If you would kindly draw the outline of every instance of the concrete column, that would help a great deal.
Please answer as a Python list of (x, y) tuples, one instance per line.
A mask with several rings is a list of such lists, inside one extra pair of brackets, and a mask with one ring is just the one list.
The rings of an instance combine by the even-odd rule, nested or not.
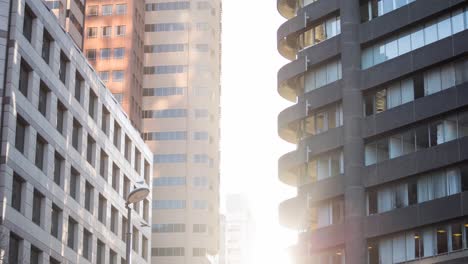
[(343, 100), (344, 126), (344, 154), (345, 176), (345, 255), (347, 264), (361, 264), (366, 263), (366, 241), (364, 235), (363, 221), (365, 216), (366, 207), (365, 198), (365, 189), (361, 180), (362, 170), (364, 165), (363, 154), (364, 148), (361, 130), (361, 123), (363, 115), (362, 106), (362, 95), (360, 89), (360, 56), (359, 31), (360, 19), (359, 0), (340, 0), (341, 31), (342, 63), (343, 88), (342, 92)]

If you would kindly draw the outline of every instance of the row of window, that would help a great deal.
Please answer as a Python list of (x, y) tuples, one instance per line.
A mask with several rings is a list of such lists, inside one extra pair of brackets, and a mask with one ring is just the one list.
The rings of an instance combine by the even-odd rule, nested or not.
[[(181, 209), (185, 209), (186, 207), (186, 201), (184, 200), (153, 200), (152, 207), (153, 209), (158, 210), (168, 210)], [(204, 200), (196, 200), (192, 201), (192, 208), (196, 210), (207, 210), (208, 208), (208, 201)]]
[[(187, 140), (187, 132), (185, 131), (171, 131), (167, 132), (154, 132), (144, 133), (142, 138), (146, 141), (174, 141)], [(193, 132), (193, 140), (202, 141), (206, 141), (210, 139), (211, 141), (211, 139), (208, 132), (204, 131), (195, 131), (197, 132)]]
[(310, 208), (311, 214), (311, 221), (310, 230), (313, 230), (327, 226), (341, 223), (344, 219), (344, 203), (343, 199), (336, 199), (334, 200), (327, 201), (317, 206)]
[(183, 95), (186, 93), (187, 87), (161, 87), (157, 88), (147, 88), (143, 89), (143, 96), (166, 96)]
[[(178, 43), (180, 44), (161, 44), (149, 45), (145, 45), (144, 50), (145, 53), (162, 53), (179, 52), (183, 52), (187, 50), (188, 46), (188, 44), (182, 44)], [(196, 52), (208, 52), (210, 51), (209, 46), (208, 44), (195, 44), (193, 48)]]
[[(154, 162), (159, 164), (164, 163), (186, 163), (187, 161), (187, 155), (185, 154), (155, 154), (154, 157)], [(194, 154), (193, 157), (193, 162), (196, 163), (202, 163), (209, 164), (210, 167), (214, 166), (213, 165), (214, 160), (207, 155), (205, 154)]]
[(381, 213), (395, 209), (400, 208), (419, 203), (448, 196), (468, 190), (468, 166), (465, 164), (459, 166), (423, 174), (411, 180), (377, 188), (368, 192), (368, 213), (371, 214)]
[[(124, 82), (125, 80), (125, 72), (122, 70), (113, 70), (112, 72), (106, 71), (102, 71), (98, 72), (98, 74), (101, 80), (106, 83), (111, 81), (116, 82)], [(112, 80), (110, 77), (112, 74)], [(120, 101), (121, 103), (121, 100)]]
[(162, 110), (149, 110), (143, 111), (143, 115), (142, 117), (143, 119), (156, 118), (180, 118), (187, 117), (187, 109), (166, 109)]
[(361, 0), (360, 6), (361, 8), (361, 21), (364, 22), (369, 21), (375, 18), (383, 15), (402, 7), (416, 1), (414, 0)]
[[(181, 256), (185, 256), (185, 249), (182, 247), (171, 247), (169, 248), (152, 248), (152, 256), (159, 257), (168, 257)], [(192, 256), (195, 257), (205, 257), (207, 252), (205, 248), (193, 248)]]
[[(182, 186), (186, 185), (186, 177), (160, 177), (153, 179), (153, 187), (158, 187), (177, 186)], [(202, 188), (207, 188), (209, 185), (209, 181), (208, 177), (202, 176), (197, 176), (192, 179), (194, 188), (195, 187)]]
[[(114, 5), (111, 4), (101, 5), (101, 15), (104, 16), (109, 16), (113, 14)], [(115, 15), (123, 15), (127, 14), (127, 4), (116, 4), (115, 7)], [(98, 16), (99, 14), (99, 6), (97, 5), (89, 5), (87, 9), (87, 16)]]
[(341, 79), (342, 77), (342, 67), (341, 60), (335, 60), (307, 71), (304, 77), (304, 93), (317, 89)]
[(441, 66), (434, 67), (421, 73), (416, 73), (412, 76), (406, 79), (396, 81), (382, 88), (373, 91), (365, 95), (364, 100), (364, 111), (366, 116), (368, 116), (379, 113), (422, 97), (427, 96), (463, 83), (468, 82), (468, 59), (464, 58), (459, 60), (445, 64)]
[(150, 66), (144, 67), (144, 74), (147, 75), (152, 75), (157, 74), (155, 75), (168, 74), (174, 74), (183, 73), (187, 72), (189, 66), (185, 65), (162, 65), (160, 66)]
[(303, 172), (301, 173), (300, 184), (304, 185), (318, 181), (328, 178), (333, 177), (340, 175), (344, 173), (344, 164), (343, 151), (339, 150), (328, 153), (322, 154), (318, 156), (311, 159), (306, 165)]
[[(147, 11), (160, 11), (181, 10), (186, 10), (190, 9), (191, 6), (189, 1), (177, 1), (173, 2), (166, 2), (152, 3), (146, 4), (145, 9)], [(204, 10), (211, 9), (211, 4), (207, 1), (198, 1), (197, 4), (197, 9), (200, 10)]]
[(396, 158), (413, 152), (432, 147), (463, 137), (468, 135), (468, 112), (460, 112), (460, 113), (442, 118), (407, 130), (384, 138), (379, 140), (368, 143), (365, 146), (365, 164), (366, 166), (378, 163), (390, 159)]
[(437, 19), (426, 23), (411, 30), (401, 33), (398, 37), (384, 40), (376, 44), (366, 48), (362, 52), (362, 69), (366, 69), (407, 53), (417, 49), (465, 30), (468, 28), (468, 11), (464, 8), (452, 12)]
[[(114, 48), (112, 53), (112, 48), (103, 48), (99, 50), (99, 58), (103, 60), (108, 60), (112, 58), (117, 59), (123, 59), (125, 55), (125, 48), (119, 47), (121, 48)], [(86, 55), (87, 59), (91, 61), (95, 61), (97, 58), (97, 50), (95, 49), (87, 49), (86, 51)]]
[(301, 121), (300, 126), (298, 129), (298, 138), (302, 139), (311, 136), (320, 134), (334, 128), (343, 126), (343, 110), (341, 104), (336, 104), (317, 111), (308, 115), (308, 117)]
[[(172, 224), (154, 224), (152, 225), (152, 229), (153, 233), (184, 233), (185, 231), (185, 224), (174, 224), (170, 223)], [(193, 233), (206, 233), (207, 231), (207, 225), (205, 224), (193, 224)]]
[(466, 220), (450, 223), (445, 223), (408, 231), (374, 240), (368, 242), (368, 264), (384, 264), (401, 263), (407, 261), (444, 254), (456, 251), (463, 250), (468, 248), (468, 222)]
[(183, 31), (188, 30), (189, 26), (189, 24), (187, 23), (158, 23), (154, 24), (145, 24), (145, 32), (160, 32), (179, 31)]
[(320, 43), (341, 33), (341, 21), (339, 16), (335, 16), (337, 17), (332, 17), (323, 22), (318, 24), (307, 30), (299, 36), (299, 43), (300, 49), (304, 49), (310, 46), (312, 46)]
[[(101, 29), (101, 36), (104, 38), (108, 38), (112, 37), (112, 26), (103, 26)], [(87, 38), (97, 38), (99, 29), (98, 27), (89, 27), (87, 28), (87, 32), (86, 34)], [(125, 36), (126, 34), (126, 25), (118, 25), (116, 26), (115, 27), (115, 36), (120, 37)]]

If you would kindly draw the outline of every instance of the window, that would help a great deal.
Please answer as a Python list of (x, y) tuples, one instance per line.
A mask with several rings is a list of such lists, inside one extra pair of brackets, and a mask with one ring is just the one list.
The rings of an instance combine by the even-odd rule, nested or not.
[(43, 171), (45, 170), (44, 164), (46, 153), (47, 144), (45, 140), (38, 134), (37, 133), (36, 142), (35, 162), (36, 167)]
[(90, 88), (89, 99), (88, 112), (91, 118), (95, 120), (96, 122), (97, 114), (98, 100), (97, 96), (94, 91), (93, 92)]
[(89, 260), (91, 259), (92, 249), (92, 233), (85, 228), (83, 230), (83, 249), (82, 254), (84, 258)]
[(122, 227), (121, 237), (122, 241), (126, 241), (126, 238), (128, 234), (127, 230), (128, 220), (123, 216), (122, 215), (122, 220), (121, 229)]
[(50, 264), (60, 264), (60, 262), (52, 257), (49, 258)]
[(54, 181), (58, 186), (62, 186), (62, 182), (64, 170), (64, 158), (57, 152), (55, 152), (54, 159)]
[(173, 44), (165, 44), (149, 45), (145, 45), (144, 50), (145, 53), (164, 53), (181, 52), (185, 51), (188, 45), (186, 44), (180, 43), (177, 43)]
[(146, 4), (146, 11), (160, 11), (179, 10), (190, 9), (190, 2), (188, 1), (177, 1), (173, 2), (164, 2), (156, 3)]
[(70, 196), (76, 200), (77, 201), (79, 201), (80, 181), (80, 175), (78, 171), (72, 167), (70, 173), (70, 181), (69, 192)]
[(125, 48), (114, 48), (114, 59), (123, 59), (125, 55)]
[(143, 219), (147, 222), (149, 222), (149, 215), (150, 211), (149, 213), (150, 208), (149, 206), (149, 202), (148, 200), (144, 200), (143, 203)]
[(107, 108), (103, 106), (102, 109), (102, 119), (101, 128), (104, 133), (108, 136), (109, 136), (110, 128), (110, 113), (107, 109)]
[(208, 208), (208, 202), (205, 200), (194, 200), (192, 205), (193, 209), (200, 210), (207, 210)]
[(96, 262), (98, 264), (105, 264), (105, 245), (102, 241), (98, 239), (97, 241), (97, 245)]
[(171, 223), (169, 224), (153, 224), (152, 228), (152, 232), (157, 233), (181, 233), (185, 232), (185, 224), (181, 224)]
[(42, 50), (41, 55), (44, 60), (49, 65), (51, 44), (53, 40), (49, 33), (44, 28), (43, 37), (42, 46)]
[(43, 201), (44, 197), (40, 192), (35, 189), (33, 193), (33, 202), (32, 221), (39, 226), (41, 226), (42, 221), (41, 220), (42, 218), (41, 213), (42, 215), (43, 205)]
[(187, 159), (186, 154), (157, 154), (155, 155), (154, 156), (154, 163), (183, 163), (187, 162)]
[(193, 139), (196, 140), (201, 141), (205, 141), (209, 139), (209, 135), (207, 131), (196, 131), (194, 132), (193, 133)]
[(96, 146), (96, 141), (89, 135), (88, 134), (87, 143), (87, 160), (89, 164), (94, 167), (95, 166)]
[(83, 94), (82, 91), (84, 89), (83, 84), (84, 84), (84, 80), (83, 78), (77, 70), (75, 73), (75, 83), (74, 96), (76, 100), (80, 103), (81, 103), (82, 95)]
[(90, 38), (96, 38), (98, 33), (98, 28), (96, 27), (88, 27), (87, 32), (87, 37)]
[(138, 252), (139, 250), (139, 232), (137, 228), (135, 227), (133, 227), (133, 232), (132, 230), (133, 236), (133, 241), (132, 245), (133, 247), (132, 246), (133, 251)]
[(205, 224), (193, 224), (193, 233), (206, 233), (207, 231), (207, 225)]
[(112, 232), (117, 235), (118, 233), (118, 212), (116, 208), (112, 206), (111, 207), (111, 217), (110, 222), (111, 220), (110, 226), (111, 232)]
[(130, 162), (131, 161), (132, 149), (132, 145), (130, 139), (127, 135), (125, 135), (124, 148), (124, 155), (126, 160)]
[(159, 210), (176, 209), (185, 209), (186, 205), (186, 201), (184, 200), (153, 200), (153, 209)]
[(28, 125), (21, 116), (17, 115), (16, 127), (15, 138), (15, 148), (23, 154), (27, 154), (25, 152), (25, 145), (27, 138), (26, 139)]
[(134, 164), (134, 168), (137, 173), (139, 174), (143, 173), (141, 171), (141, 161), (142, 163), (141, 156), (141, 152), (136, 148), (135, 147)]
[(81, 132), (82, 128), (81, 126), (76, 119), (73, 119), (73, 123), (72, 138), (72, 145), (79, 153), (80, 149), (81, 137)]
[(87, 49), (86, 52), (86, 56), (89, 61), (95, 61), (96, 59), (96, 49)]
[(183, 31), (188, 30), (188, 24), (184, 23), (159, 23), (155, 24), (146, 24), (145, 27), (145, 32), (162, 32), (179, 31)]
[(209, 181), (207, 177), (200, 176), (202, 177), (194, 177), (192, 178), (193, 184), (194, 187), (201, 188), (208, 188), (209, 184)]
[(342, 70), (341, 61), (333, 61), (326, 64), (310, 70), (306, 72), (304, 79), (304, 92), (306, 93), (313, 90), (320, 88), (326, 85), (334, 82), (342, 78)]
[(116, 27), (116, 36), (125, 36), (126, 32), (126, 26), (124, 25), (119, 25), (117, 26)]
[(23, 26), (23, 34), (26, 39), (27, 39), (30, 43), (32, 39), (33, 21), (35, 19), (35, 15), (34, 14), (31, 10), (28, 5), (25, 5), (24, 15)]
[(21, 212), (22, 202), (23, 188), (24, 180), (19, 176), (15, 173), (13, 177), (12, 188), (11, 206), (18, 211)]
[(20, 66), (19, 83), (18, 88), (19, 86), (19, 91), (26, 97), (28, 96), (29, 78), (32, 71), (31, 67), (22, 59), (21, 62)]
[(63, 52), (61, 52), (60, 57), (60, 62), (59, 67), (60, 65), (59, 72), (59, 78), (64, 85), (66, 82), (66, 74), (67, 68), (69, 61), (69, 60)]
[(76, 241), (77, 239), (76, 234), (78, 226), (78, 224), (73, 218), (69, 217), (68, 224), (68, 234), (67, 243), (68, 247), (76, 251)]
[(170, 248), (152, 248), (152, 256), (162, 257), (165, 256), (185, 256), (185, 249), (182, 247), (174, 247)]
[(47, 112), (48, 98), (50, 90), (49, 89), (42, 80), (40, 84), (39, 95), (38, 110), (43, 116), (47, 118)]
[(23, 240), (19, 237), (11, 232), (9, 238), (9, 244), (8, 259), (8, 263), (19, 263), (23, 261), (22, 255), (23, 251), (22, 248)]
[(85, 186), (85, 196), (84, 205), (85, 209), (89, 211), (91, 213), (93, 212), (93, 208), (94, 202), (93, 204), (94, 192), (94, 188), (90, 183), (86, 181)]
[(112, 167), (112, 186), (115, 191), (119, 192), (120, 180), (120, 170), (118, 166), (114, 163)]
[(144, 236), (142, 236), (142, 245), (141, 256), (146, 260), (148, 260), (148, 239)]
[(145, 88), (143, 91), (143, 96), (167, 96), (184, 95), (186, 91), (187, 88), (185, 87), (162, 87), (160, 88)]
[(124, 71), (120, 70), (116, 70), (112, 71), (112, 74), (113, 82), (123, 82), (124, 80)]
[(97, 16), (98, 14), (98, 6), (96, 5), (92, 5), (94, 6), (88, 6), (88, 10), (87, 15), (90, 16)]
[(100, 194), (99, 193), (98, 211), (98, 220), (105, 225), (106, 225), (106, 218), (107, 204), (107, 200)]
[(188, 66), (186, 65), (162, 65), (160, 66), (154, 66), (144, 67), (144, 74), (146, 75), (150, 75), (175, 74), (184, 73), (188, 71)]
[(61, 236), (62, 232), (61, 231), (62, 211), (57, 205), (53, 204), (52, 203), (51, 222), (51, 235), (58, 239), (60, 242), (61, 240)]
[(66, 126), (65, 122), (66, 116), (65, 118), (66, 112), (67, 110), (63, 104), (59, 101), (57, 104), (57, 123), (56, 127), (58, 132), (63, 135), (65, 134), (65, 129), (64, 129)]
[(209, 24), (205, 22), (200, 22), (196, 23), (196, 30), (199, 31), (208, 31), (210, 28)]
[(187, 109), (165, 109), (163, 110), (151, 110), (143, 111), (143, 117), (144, 119), (153, 118), (180, 118), (187, 117)]
[(112, 15), (112, 11), (113, 5), (102, 5), (102, 14), (103, 16), (107, 16)]
[(120, 150), (121, 148), (121, 128), (115, 121), (114, 123), (114, 133), (113, 142), (115, 147)]
[(144, 162), (144, 177), (147, 184), (149, 185), (150, 181), (151, 177), (152, 179), (151, 170), (151, 166), (149, 162), (145, 159)]
[(117, 264), (117, 253), (111, 249), (110, 248), (109, 255), (109, 264)]
[(116, 14), (119, 15), (125, 15), (127, 12), (127, 4), (117, 4), (116, 7)]
[(99, 74), (99, 76), (104, 83), (107, 83), (109, 80), (109, 71), (101, 71), (97, 74)]
[(106, 38), (111, 37), (112, 33), (112, 26), (105, 26), (103, 27), (102, 28), (102, 37)]
[(101, 148), (100, 157), (100, 167), (99, 172), (101, 176), (105, 179), (107, 179), (108, 164), (108, 160), (109, 160), (108, 156)]
[(205, 257), (206, 255), (206, 249), (204, 248), (193, 248), (193, 256), (196, 257)]
[(42, 251), (36, 247), (32, 245), (31, 244), (30, 259), (30, 264), (38, 264), (42, 263), (41, 259), (42, 255)]
[(338, 17), (332, 17), (313, 27), (309, 29), (301, 35), (300, 34), (299, 40), (301, 49), (307, 48), (307, 47), (318, 44), (341, 33), (341, 23), (339, 15)]
[(103, 60), (109, 60), (111, 57), (111, 49), (109, 48), (104, 48), (100, 50), (100, 58)]

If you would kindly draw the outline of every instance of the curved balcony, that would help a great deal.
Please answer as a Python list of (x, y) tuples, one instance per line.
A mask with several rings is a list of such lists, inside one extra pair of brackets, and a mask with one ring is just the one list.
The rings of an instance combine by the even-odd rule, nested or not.
[(307, 205), (307, 196), (299, 196), (283, 201), (279, 206), (278, 211), (279, 209), (279, 220), (280, 224), (286, 227), (293, 229), (303, 229), (303, 230), (307, 229), (307, 223), (309, 211), (304, 209)]
[(303, 73), (307, 71), (307, 60), (305, 57), (301, 57), (285, 65), (278, 71), (277, 81), (278, 85), (278, 93), (284, 98), (292, 102), (296, 102), (296, 100), (298, 93), (297, 91), (298, 87), (303, 87)]
[(298, 0), (277, 0), (277, 9), (278, 11), (284, 18), (289, 19), (295, 16), (298, 9), (299, 9), (299, 5)]
[(302, 122), (307, 116), (307, 110), (306, 103), (302, 102), (285, 109), (278, 115), (278, 135), (284, 140), (296, 144), (298, 141), (298, 131), (300, 131)]
[(282, 24), (278, 29), (277, 34), (277, 47), (280, 54), (287, 59), (294, 60), (296, 57), (298, 49), (298, 40), (300, 33), (298, 33), (306, 27), (306, 21), (305, 17), (301, 16), (297, 16)]

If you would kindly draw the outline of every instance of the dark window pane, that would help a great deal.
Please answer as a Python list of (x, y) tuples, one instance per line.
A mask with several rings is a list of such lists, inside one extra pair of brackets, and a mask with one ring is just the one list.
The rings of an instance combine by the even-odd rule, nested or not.
[(451, 225), (452, 245), (452, 249), (453, 251), (462, 249), (463, 245), (462, 238), (463, 238), (462, 233), (462, 228), (460, 223), (456, 223), (458, 224), (453, 224)]
[(436, 238), (437, 244), (437, 254), (442, 254), (448, 252), (447, 229), (446, 227), (440, 227), (435, 230), (437, 230), (436, 235), (437, 233), (437, 240)]
[(429, 138), (428, 127), (426, 126), (420, 126), (415, 129), (416, 133), (416, 149), (419, 150), (424, 149), (429, 147)]

